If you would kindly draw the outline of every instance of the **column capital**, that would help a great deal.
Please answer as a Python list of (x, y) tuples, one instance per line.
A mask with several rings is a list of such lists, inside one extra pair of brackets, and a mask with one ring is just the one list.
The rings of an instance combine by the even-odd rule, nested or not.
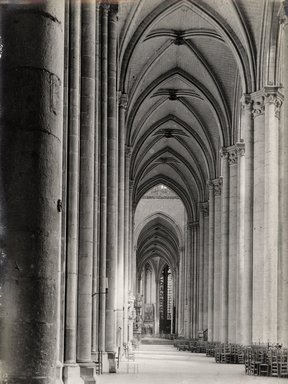
[(275, 113), (275, 117), (279, 118), (280, 114), (281, 107), (283, 103), (283, 96), (279, 91), (280, 86), (266, 86), (263, 88), (265, 95), (265, 104), (274, 104)]
[(284, 26), (288, 25), (288, 1), (286, 0), (284, 1), (283, 1), (279, 10), (278, 15), (279, 23), (284, 25)]
[(203, 213), (204, 217), (210, 216), (209, 215), (209, 203), (207, 202), (203, 202), (199, 203), (199, 208), (202, 213)]
[(243, 94), (240, 100), (242, 109), (247, 111), (251, 111), (252, 109), (253, 101), (252, 103), (251, 95), (249, 94)]
[(132, 190), (133, 190), (134, 186), (134, 179), (129, 179), (129, 189)]
[(207, 186), (210, 192), (211, 190), (211, 192), (214, 191), (214, 185), (212, 180), (207, 180)]
[(228, 158), (228, 152), (226, 147), (222, 147), (219, 152), (220, 153), (220, 157), (224, 160), (227, 160)]
[(132, 146), (128, 145), (126, 145), (125, 148), (125, 154), (127, 159), (129, 160), (131, 159), (132, 151)]
[(199, 225), (199, 221), (190, 221), (188, 222), (187, 223), (187, 228), (188, 230), (196, 227)]
[(110, 8), (110, 4), (106, 2), (101, 2), (100, 4), (100, 8), (103, 9), (104, 14), (108, 16), (108, 13)]
[(125, 110), (125, 111), (127, 110), (128, 102), (128, 95), (125, 93), (121, 93), (120, 91), (119, 100), (119, 107)]
[(244, 141), (239, 141), (241, 142), (237, 142), (235, 145), (238, 156), (244, 156), (245, 152), (245, 145)]
[(259, 116), (263, 115), (265, 112), (265, 96), (263, 90), (261, 90), (251, 94), (252, 100), (252, 114), (254, 119)]
[(237, 147), (236, 145), (232, 145), (234, 146), (227, 147), (228, 155), (228, 162), (230, 166), (237, 165), (238, 161), (238, 154)]
[(212, 180), (212, 182), (214, 186), (214, 196), (220, 196), (221, 194), (222, 189), (223, 179), (224, 178), (220, 177), (219, 178)]
[(110, 20), (117, 21), (118, 8), (118, 4), (117, 3), (113, 3), (113, 5), (111, 2), (109, 10), (109, 14)]
[(267, 85), (260, 90), (251, 94), (253, 101), (253, 106), (252, 113), (254, 118), (265, 113), (265, 109), (266, 105), (270, 104), (274, 104), (275, 110), (275, 116), (279, 119), (280, 111), (283, 101), (283, 96), (279, 91), (280, 87), (277, 85)]

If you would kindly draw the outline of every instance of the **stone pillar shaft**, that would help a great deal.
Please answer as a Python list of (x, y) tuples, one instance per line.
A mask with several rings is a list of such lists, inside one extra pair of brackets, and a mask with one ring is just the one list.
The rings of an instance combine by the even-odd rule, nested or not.
[(117, 325), (118, 329), (121, 328), (121, 334), (123, 339), (123, 308), (125, 304), (124, 300), (125, 294), (124, 295), (125, 286), (124, 263), (124, 234), (124, 230), (125, 226), (124, 219), (125, 187), (125, 117), (127, 106), (127, 95), (122, 94), (120, 98), (119, 111), (119, 148), (118, 153), (119, 175), (118, 183), (119, 187), (118, 204), (118, 273), (118, 283), (117, 296), (118, 302), (117, 307)]
[(69, 80), (69, 117), (68, 140), (68, 160), (69, 164), (68, 175), (68, 190), (67, 213), (67, 253), (66, 276), (66, 309), (65, 332), (65, 363), (76, 363), (76, 357), (77, 321), (77, 284), (78, 262), (78, 220), (79, 186), (79, 153), (80, 131), (79, 127), (80, 107), (80, 85), (79, 81), (80, 73), (80, 37), (81, 15), (81, 7), (80, 2), (75, 1), (73, 5), (71, 3), (70, 14), (70, 47)]
[(192, 302), (193, 306), (192, 317), (193, 332), (192, 333), (194, 338), (198, 338), (198, 328), (199, 330), (198, 321), (198, 314), (199, 310), (198, 305), (198, 301), (199, 289), (198, 291), (199, 283), (199, 262), (198, 264), (199, 256), (199, 224), (198, 222), (194, 222), (192, 227), (193, 231), (193, 260), (192, 258), (193, 264), (193, 291)]
[(193, 301), (194, 293), (194, 248), (194, 240), (192, 223), (188, 223), (186, 229), (186, 233), (185, 262), (185, 292), (186, 316), (185, 320), (187, 329), (186, 328), (187, 337), (192, 337), (193, 331), (193, 318), (194, 310), (193, 312), (194, 299)]
[(207, 330), (208, 328), (208, 292), (209, 270), (209, 211), (208, 202), (205, 203), (204, 214), (204, 263), (203, 267), (204, 271), (204, 280), (203, 301), (203, 330)]
[(278, 203), (279, 199), (278, 180), (279, 170), (278, 166), (279, 140), (279, 103), (282, 103), (278, 91), (278, 87), (265, 87), (265, 182), (264, 209), (264, 292), (265, 303), (263, 307), (263, 338), (264, 342), (277, 342), (277, 300), (278, 256)]
[(245, 188), (244, 235), (244, 262), (242, 284), (240, 288), (241, 301), (240, 312), (240, 326), (242, 334), (241, 343), (244, 345), (249, 345), (252, 341), (252, 315), (253, 269), (253, 160), (254, 156), (253, 143), (254, 137), (253, 128), (252, 109), (251, 111), (252, 104), (250, 96), (244, 95), (242, 103), (243, 109), (242, 118), (245, 146)]
[(0, 64), (1, 88), (1, 127), (0, 146), (1, 150), (0, 175), (0, 215), (1, 266), (0, 283), (2, 295), (2, 307), (0, 337), (0, 352), (4, 367), (2, 372), (7, 374), (6, 384), (39, 383), (54, 384), (56, 380), (57, 340), (57, 322), (59, 283), (58, 272), (60, 256), (61, 222), (61, 166), (62, 162), (63, 96), (64, 1), (55, 2), (47, 0), (36, 5), (10, 3), (5, 9), (1, 9), (1, 24), (4, 49)]
[(107, 66), (108, 60), (108, 9), (110, 8), (102, 4), (100, 8), (101, 30), (101, 121), (100, 166), (101, 173), (100, 182), (100, 240), (99, 263), (100, 276), (99, 277), (99, 292), (98, 292), (100, 301), (99, 316), (99, 351), (105, 351), (105, 332), (106, 310), (106, 290), (107, 286), (106, 281), (106, 256), (107, 246), (106, 242), (107, 236), (107, 105), (108, 91), (107, 87), (108, 83), (108, 70)]
[(288, 262), (287, 258), (288, 250), (288, 134), (287, 130), (288, 124), (288, 4), (287, 0), (283, 2), (283, 6), (280, 13), (282, 26), (281, 24), (283, 37), (282, 42), (282, 80), (284, 97), (283, 104), (281, 110), (281, 123), (279, 157), (280, 169), (279, 178), (280, 182), (279, 187), (279, 205), (281, 208), (279, 211), (279, 260), (278, 311), (278, 342), (283, 344), (287, 349), (288, 345), (288, 302), (287, 298), (288, 288)]
[(77, 361), (82, 363), (91, 362), (92, 320), (92, 280), (93, 258), (93, 227), (94, 179), (94, 140), (95, 118), (95, 3), (82, 3), (81, 14), (82, 29), (81, 44), (81, 101), (80, 124), (80, 190), (79, 213), (79, 249), (78, 272), (78, 312), (77, 335)]
[(209, 261), (208, 284), (208, 340), (213, 342), (214, 338), (214, 325), (213, 321), (214, 303), (214, 186), (212, 182), (209, 182), (208, 186), (209, 188)]
[(240, 143), (236, 143), (236, 149), (238, 157), (238, 168), (237, 172), (238, 176), (237, 195), (237, 209), (238, 213), (237, 224), (237, 281), (236, 312), (236, 342), (241, 345), (243, 337), (243, 326), (241, 321), (243, 317), (242, 310), (244, 310), (247, 305), (241, 303), (250, 299), (242, 295), (243, 290), (243, 286), (245, 278), (244, 276), (246, 272), (245, 257), (244, 258), (245, 250), (245, 182), (245, 159), (244, 155), (245, 151), (245, 146), (243, 142), (238, 142)]
[(204, 230), (205, 232), (204, 225), (204, 216), (203, 203), (201, 203), (199, 207), (199, 285), (198, 306), (199, 311), (198, 318), (198, 324), (199, 330), (203, 330), (204, 329), (203, 325), (204, 309), (204, 286), (205, 282), (204, 277)]
[(118, 192), (117, 162), (118, 152), (117, 154), (118, 146), (117, 141), (118, 137), (117, 128), (117, 122), (116, 71), (116, 52), (117, 48), (116, 19), (117, 6), (110, 5), (108, 20), (108, 103), (107, 154), (107, 244), (106, 272), (108, 280), (108, 292), (106, 296), (106, 339), (105, 343), (106, 347), (106, 351), (110, 352), (115, 351), (116, 344), (115, 323), (116, 298), (117, 258), (117, 213), (118, 206), (117, 201), (118, 197), (117, 190)]
[(131, 148), (128, 146), (126, 146), (125, 159), (125, 183), (124, 206), (124, 315), (123, 324), (124, 330), (123, 337), (123, 341), (126, 342), (128, 341), (128, 302), (129, 280), (129, 175), (131, 152)]
[(214, 329), (213, 336), (213, 341), (220, 341), (220, 318), (221, 312), (220, 308), (221, 302), (221, 255), (221, 196), (222, 182), (223, 182), (222, 177), (217, 179), (213, 180), (214, 188), (214, 216), (214, 278), (214, 293), (213, 316)]
[(263, 96), (259, 93), (252, 94), (253, 101), (254, 131), (254, 182), (253, 213), (253, 312), (253, 329), (252, 333), (253, 337), (252, 342), (256, 342), (263, 341), (262, 337), (263, 333), (262, 325), (263, 323), (263, 308), (264, 304), (263, 299), (263, 270), (264, 238), (264, 233), (263, 229), (264, 217), (264, 175), (263, 166), (265, 163), (265, 149), (264, 145), (265, 141), (265, 118), (264, 113), (265, 109)]
[(221, 153), (222, 157), (222, 172), (223, 182), (222, 189), (221, 222), (221, 310), (220, 333), (220, 341), (226, 343), (228, 340), (228, 297), (229, 293), (228, 289), (229, 277), (229, 174), (228, 153), (226, 149), (227, 148), (223, 148)]
[(229, 185), (229, 282), (228, 287), (229, 291), (228, 306), (228, 342), (235, 343), (236, 341), (236, 315), (237, 281), (237, 178), (238, 176), (237, 171), (238, 157), (236, 147), (232, 146), (227, 148), (228, 153), (229, 171), (230, 176), (229, 179), (230, 184)]
[(94, 152), (94, 217), (93, 228), (94, 232), (93, 256), (93, 293), (92, 298), (93, 302), (92, 313), (92, 354), (97, 356), (97, 353), (99, 349), (99, 325), (100, 303), (99, 287), (100, 279), (100, 176), (100, 158), (101, 150), (100, 145), (101, 135), (100, 128), (101, 119), (100, 121), (101, 111), (100, 103), (101, 95), (100, 68), (100, 9), (99, 4), (96, 3), (96, 13), (95, 20), (96, 26), (95, 49), (95, 129)]

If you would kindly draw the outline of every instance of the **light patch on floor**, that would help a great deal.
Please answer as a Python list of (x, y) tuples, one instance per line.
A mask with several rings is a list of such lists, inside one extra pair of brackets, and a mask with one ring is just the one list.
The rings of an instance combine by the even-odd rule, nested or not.
[(245, 384), (249, 383), (262, 384), (287, 384), (287, 379), (247, 376), (244, 372), (244, 365), (238, 365), (216, 364), (214, 358), (209, 358), (202, 354), (196, 354), (189, 352), (180, 352), (171, 345), (141, 345), (136, 354), (135, 362), (121, 362), (118, 374), (104, 374), (98, 377), (97, 383), (102, 384), (186, 384)]

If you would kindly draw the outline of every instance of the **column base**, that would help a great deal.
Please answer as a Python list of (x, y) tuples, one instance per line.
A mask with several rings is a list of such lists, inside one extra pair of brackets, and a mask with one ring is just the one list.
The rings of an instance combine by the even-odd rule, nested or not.
[(84, 384), (84, 380), (81, 378), (80, 373), (80, 366), (77, 364), (65, 364), (63, 368), (63, 378), (64, 384)]
[(79, 363), (80, 369), (80, 375), (83, 380), (85, 384), (95, 384), (96, 382), (96, 371), (95, 366), (92, 362), (90, 363)]
[(59, 360), (56, 364), (56, 384), (63, 384), (62, 375), (63, 365)]
[(109, 367), (108, 354), (107, 352), (103, 352), (102, 355), (102, 372), (105, 373), (109, 373)]
[(116, 365), (116, 356), (115, 352), (108, 352), (108, 357), (109, 369), (109, 373), (115, 373), (117, 372)]

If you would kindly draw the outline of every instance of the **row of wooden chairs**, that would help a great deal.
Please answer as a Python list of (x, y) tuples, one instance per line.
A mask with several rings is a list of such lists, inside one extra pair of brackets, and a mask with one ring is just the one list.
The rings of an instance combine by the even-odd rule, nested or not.
[(245, 373), (248, 375), (265, 376), (284, 377), (288, 377), (288, 349), (268, 348), (256, 348), (252, 346), (252, 347), (247, 348), (246, 352), (245, 369)]
[(178, 339), (174, 341), (174, 347), (178, 349), (180, 351), (188, 351), (196, 353), (204, 353), (208, 356), (215, 356), (215, 346), (221, 343), (213, 343), (206, 341), (194, 339)]
[(230, 344), (216, 344), (215, 347), (215, 360), (217, 363), (234, 364), (244, 364), (245, 362), (245, 349), (242, 345), (232, 344), (228, 343)]

